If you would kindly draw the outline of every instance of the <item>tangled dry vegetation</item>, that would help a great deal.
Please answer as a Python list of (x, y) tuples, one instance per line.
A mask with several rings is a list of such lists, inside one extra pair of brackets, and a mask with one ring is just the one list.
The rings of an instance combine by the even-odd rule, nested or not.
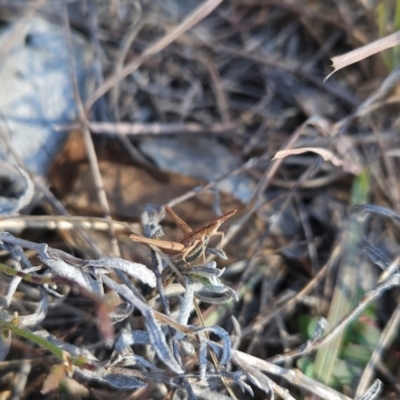
[[(16, 27), (0, 54), (6, 60), (25, 25), (38, 16), (62, 27), (70, 57), (71, 81), (79, 116), (68, 126), (56, 126), (57, 132), (69, 132), (64, 147), (53, 162), (46, 180), (30, 171), (5, 133), (1, 133), (2, 143), (25, 183), (25, 190), (12, 193), (10, 181), (1, 181), (1, 196), (15, 198), (15, 207), (1, 212), (0, 399), (196, 399), (255, 398), (365, 400), (399, 397), (399, 296), (400, 186), (398, 182), (399, 129), (398, 106), (399, 70), (395, 69), (399, 54), (396, 48), (369, 58), (338, 72), (324, 83), (324, 77), (332, 71), (328, 59), (371, 42), (398, 29), (400, 8), (395, 1), (377, 2), (261, 0), (158, 0), (62, 1), (55, 8), (51, 1), (1, 1), (1, 20)], [(73, 58), (73, 34), (81, 35), (93, 51), (94, 88), (85, 99), (79, 96)], [(221, 248), (213, 236), (218, 228), (225, 233)], [(237, 209), (221, 227), (218, 216)]]

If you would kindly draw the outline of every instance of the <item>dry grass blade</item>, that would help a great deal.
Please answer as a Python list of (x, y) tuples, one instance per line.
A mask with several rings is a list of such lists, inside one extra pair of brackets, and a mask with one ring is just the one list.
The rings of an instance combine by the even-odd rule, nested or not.
[(381, 39), (375, 41), (359, 48), (344, 54), (340, 56), (333, 57), (332, 59), (334, 71), (333, 71), (325, 78), (325, 82), (332, 74), (345, 67), (360, 61), (377, 53), (387, 49), (391, 48), (400, 44), (400, 32), (395, 33)]
[(128, 136), (151, 135), (190, 134), (188, 135), (211, 133), (217, 135), (228, 135), (235, 126), (232, 124), (216, 124), (209, 126), (205, 126), (195, 123), (149, 123), (145, 124), (139, 123), (129, 123), (89, 122), (89, 129), (94, 133), (114, 134)]
[[(202, 135), (211, 133), (216, 136), (223, 136), (228, 135), (235, 129), (236, 125), (231, 123), (227, 123), (221, 124), (219, 123), (208, 126), (196, 123), (147, 123), (145, 124), (137, 122), (130, 123), (122, 122), (88, 122), (88, 127), (91, 132), (95, 134), (101, 134), (127, 136), (164, 135), (195, 135), (200, 134)], [(81, 124), (73, 124), (75, 125), (57, 126), (54, 128), (59, 131), (71, 130), (83, 128)]]
[(308, 152), (316, 153), (322, 157), (326, 161), (330, 162), (334, 165), (341, 168), (345, 171), (357, 175), (362, 171), (356, 164), (349, 163), (340, 159), (329, 150), (323, 148), (311, 147), (304, 147), (306, 148), (288, 149), (282, 150), (276, 153), (272, 160), (282, 159), (289, 156), (301, 154)]

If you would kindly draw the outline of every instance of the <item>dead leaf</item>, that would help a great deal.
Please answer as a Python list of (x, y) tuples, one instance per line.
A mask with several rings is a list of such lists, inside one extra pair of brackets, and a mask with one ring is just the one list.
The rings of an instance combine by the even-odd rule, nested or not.
[(60, 383), (62, 379), (64, 379), (67, 375), (66, 366), (63, 364), (57, 364), (52, 368), (50, 373), (49, 374), (46, 378), (44, 382), (41, 390), (41, 394), (45, 395), (46, 394), (56, 390)]

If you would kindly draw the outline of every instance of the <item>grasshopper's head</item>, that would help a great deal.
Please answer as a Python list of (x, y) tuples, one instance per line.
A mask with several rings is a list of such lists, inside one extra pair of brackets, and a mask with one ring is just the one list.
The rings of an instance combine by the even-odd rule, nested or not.
[(232, 216), (237, 213), (237, 210), (235, 209), (222, 216), (217, 218), (208, 225), (209, 229), (209, 234), (212, 235), (218, 230), (219, 226)]

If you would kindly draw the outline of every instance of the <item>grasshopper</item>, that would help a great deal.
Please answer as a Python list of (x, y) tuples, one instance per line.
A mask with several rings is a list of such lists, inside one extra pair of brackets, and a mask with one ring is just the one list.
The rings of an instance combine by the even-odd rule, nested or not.
[(178, 242), (157, 239), (153, 239), (139, 236), (132, 234), (130, 237), (133, 241), (157, 246), (167, 254), (179, 254), (185, 263), (187, 264), (186, 259), (190, 255), (192, 259), (194, 253), (197, 254), (197, 249), (201, 243), (202, 252), (204, 263), (205, 261), (205, 246), (208, 242), (209, 238), (217, 235), (221, 236), (221, 243), (225, 233), (218, 231), (220, 225), (237, 212), (237, 209), (233, 210), (222, 216), (217, 218), (210, 222), (194, 230), (189, 227), (169, 206), (165, 206), (166, 211), (171, 215), (175, 222), (185, 234)]

